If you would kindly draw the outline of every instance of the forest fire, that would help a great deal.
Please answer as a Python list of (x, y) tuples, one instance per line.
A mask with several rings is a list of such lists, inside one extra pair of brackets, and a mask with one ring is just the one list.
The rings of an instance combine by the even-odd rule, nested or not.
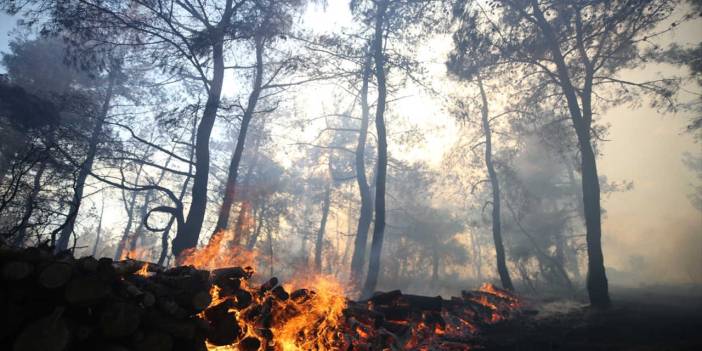
[[(221, 255), (221, 250), (229, 249), (230, 245), (223, 246), (234, 236), (229, 232), (218, 232), (204, 249), (187, 251), (180, 261), (200, 269), (212, 269), (211, 304), (197, 316), (209, 322), (207, 344), (208, 350), (383, 350), (387, 349), (418, 350), (467, 350), (471, 348), (471, 339), (482, 326), (502, 321), (520, 306), (515, 296), (486, 283), (477, 291), (463, 293), (463, 297), (446, 301), (439, 297), (435, 298), (402, 294), (399, 290), (378, 294), (366, 301), (355, 302), (345, 298), (345, 287), (333, 276), (313, 275), (309, 278), (297, 279), (284, 286), (274, 277), (257, 287), (250, 280), (254, 273), (252, 266), (228, 266), (246, 261), (254, 263), (255, 253), (237, 249), (242, 255)], [(222, 263), (229, 267), (219, 267)]]
[[(79, 350), (119, 345), (140, 350), (247, 350), (251, 351), (338, 350), (469, 350), (475, 347), (475, 336), (482, 328), (510, 317), (519, 308), (519, 301), (514, 296), (489, 284), (451, 299), (404, 294), (398, 290), (376, 294), (368, 300), (352, 301), (346, 297), (344, 285), (331, 276), (313, 275), (284, 284), (274, 277), (260, 284), (253, 282), (254, 269), (249, 266), (212, 267), (210, 259), (200, 262), (203, 266), (180, 266), (168, 269), (146, 262), (131, 260), (113, 261), (107, 258), (98, 260), (90, 256), (76, 259), (68, 253), (53, 254), (49, 247), (20, 250), (4, 249), (0, 253), (4, 282), (2, 290), (4, 317), (15, 316), (3, 337), (1, 346), (14, 350)], [(223, 247), (225, 240), (215, 240), (202, 249), (190, 251), (183, 261), (194, 263)], [(47, 323), (56, 326), (47, 329)]]

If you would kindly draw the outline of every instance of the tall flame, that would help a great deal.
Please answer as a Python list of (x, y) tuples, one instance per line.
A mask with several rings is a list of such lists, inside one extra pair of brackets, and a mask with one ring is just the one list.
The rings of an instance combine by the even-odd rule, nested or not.
[(233, 239), (233, 231), (229, 230), (221, 230), (213, 235), (206, 246), (200, 249), (193, 248), (185, 250), (179, 258), (179, 264), (184, 265), (191, 265), (199, 269), (206, 269), (211, 270), (224, 267), (237, 266), (249, 266), (255, 264), (257, 253), (253, 250), (249, 250), (237, 245), (228, 245)]

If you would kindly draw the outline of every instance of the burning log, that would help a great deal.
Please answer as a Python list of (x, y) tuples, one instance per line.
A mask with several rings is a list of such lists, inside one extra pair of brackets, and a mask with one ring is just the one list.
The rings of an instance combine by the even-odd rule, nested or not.
[(96, 349), (118, 351), (206, 351), (209, 345), (248, 351), (278, 351), (286, 349), (367, 350), (415, 350), (434, 349), (467, 350), (479, 329), (507, 318), (518, 302), (510, 293), (487, 285), (476, 291), (467, 291), (452, 299), (405, 294), (398, 290), (375, 294), (370, 300), (355, 302), (344, 299), (342, 290), (328, 281), (315, 282), (312, 289), (302, 288), (287, 291), (275, 277), (257, 286), (249, 282), (254, 271), (249, 267), (228, 267), (207, 271), (189, 265), (166, 269), (150, 263), (133, 260), (115, 261), (105, 258), (84, 257), (76, 260), (66, 253), (53, 254), (49, 248), (14, 250), (0, 248), (0, 308), (3, 316), (0, 331), (0, 348), (16, 351), (54, 351)]

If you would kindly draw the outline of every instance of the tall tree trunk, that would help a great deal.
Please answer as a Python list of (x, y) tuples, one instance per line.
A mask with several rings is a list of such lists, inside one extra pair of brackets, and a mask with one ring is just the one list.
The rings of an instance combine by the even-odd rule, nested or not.
[(583, 88), (580, 93), (581, 101), (578, 100), (578, 94), (571, 81), (569, 70), (560, 48), (557, 44), (556, 35), (540, 9), (537, 1), (532, 0), (532, 7), (539, 26), (542, 30), (547, 41), (556, 67), (560, 86), (565, 96), (570, 115), (578, 140), (581, 162), (583, 203), (586, 228), (586, 239), (588, 251), (588, 265), (587, 288), (591, 306), (602, 308), (609, 307), (611, 303), (608, 291), (608, 283), (605, 270), (601, 242), (601, 211), (599, 182), (596, 164), (596, 157), (592, 145), (590, 134), (592, 119), (591, 99), (592, 91), (593, 69), (589, 63), (585, 62), (584, 83)]
[(178, 227), (176, 235), (172, 243), (172, 252), (177, 259), (183, 250), (196, 247), (204, 219), (207, 205), (207, 193), (210, 157), (209, 143), (211, 134), (213, 128), (220, 103), (224, 74), (223, 37), (222, 28), (217, 28), (217, 33), (213, 39), (213, 75), (209, 89), (206, 105), (197, 132), (195, 147), (195, 172), (191, 195), (191, 205), (187, 216), (182, 226)]
[(75, 221), (81, 205), (85, 185), (88, 175), (90, 174), (102, 132), (102, 128), (107, 117), (109, 111), (117, 76), (119, 72), (117, 67), (112, 67), (109, 72), (108, 77), (108, 85), (101, 108), (94, 125), (89, 141), (86, 157), (80, 168), (75, 184), (74, 194), (71, 203), (68, 215), (60, 231), (59, 237), (56, 243), (56, 251), (66, 250), (75, 225)]
[(236, 186), (236, 182), (238, 175), (238, 171), (242, 156), (248, 130), (250, 122), (253, 117), (257, 103), (261, 93), (263, 70), (263, 58), (264, 42), (263, 38), (257, 36), (255, 40), (256, 50), (256, 65), (252, 92), (250, 93), (247, 106), (243, 116), (236, 146), (229, 165), (227, 181), (222, 205), (220, 209), (217, 224), (215, 228), (215, 232), (228, 228), (230, 214), (235, 197)]
[(373, 207), (369, 184), (367, 183), (365, 164), (365, 146), (367, 138), (370, 111), (368, 100), (369, 81), (372, 73), (371, 64), (372, 57), (369, 52), (364, 64), (363, 71), (363, 79), (361, 91), (361, 105), (362, 113), (357, 146), (355, 152), (355, 158), (356, 178), (359, 190), (361, 200), (361, 204), (351, 263), (351, 282), (358, 285), (360, 282), (365, 261), (365, 256), (369, 230), (373, 215)]
[(331, 192), (332, 191), (331, 184), (332, 180), (330, 179), (329, 183), (327, 184), (325, 189), (323, 203), (322, 212), (322, 216), (319, 228), (317, 233), (315, 245), (315, 270), (318, 274), (322, 272), (322, 262), (323, 244), (325, 232), (326, 227), (330, 208)]
[(98, 249), (100, 241), (100, 239), (102, 231), (102, 226), (104, 211), (105, 205), (104, 201), (104, 197), (103, 199), (99, 218), (98, 225), (96, 232), (96, 237), (92, 252), (92, 255), (94, 258), (97, 254)]
[(374, 51), (375, 70), (378, 89), (378, 97), (376, 107), (376, 117), (375, 122), (378, 141), (378, 156), (376, 177), (375, 220), (367, 278), (361, 296), (369, 297), (376, 289), (379, 272), (385, 224), (385, 195), (387, 164), (387, 143), (384, 116), (386, 105), (386, 84), (383, 41), (385, 15), (387, 7), (387, 0), (377, 1), (377, 10), (375, 22)]
[(590, 300), (592, 305), (599, 307), (609, 307), (610, 301), (601, 242), (601, 219), (600, 190), (595, 157), (592, 147), (589, 142), (589, 131), (580, 133), (587, 133), (588, 140), (582, 139), (580, 149), (582, 160), (582, 180), (583, 198), (585, 214), (588, 263), (587, 287)]
[(44, 160), (40, 162), (39, 167), (34, 177), (32, 191), (26, 199), (24, 213), (21, 221), (18, 227), (17, 235), (14, 241), (15, 246), (21, 246), (26, 238), (27, 236), (27, 230), (29, 226), (29, 221), (34, 211), (37, 197), (41, 189), (41, 179), (46, 168), (47, 162), (48, 161)]
[(479, 77), (477, 81), (480, 90), (482, 106), (481, 107), (481, 112), (483, 132), (485, 136), (485, 163), (489, 177), (492, 193), (492, 230), (496, 256), (496, 264), (502, 287), (509, 290), (514, 290), (510, 275), (507, 267), (501, 229), (501, 210), (499, 181), (494, 166), (492, 158), (492, 137), (490, 123), (489, 119), (488, 102), (481, 79)]

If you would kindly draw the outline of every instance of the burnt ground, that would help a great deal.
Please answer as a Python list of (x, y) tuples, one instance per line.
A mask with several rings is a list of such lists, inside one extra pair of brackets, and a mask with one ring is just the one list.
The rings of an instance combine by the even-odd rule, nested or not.
[(527, 351), (572, 350), (577, 351), (624, 350), (631, 351), (702, 350), (702, 295), (698, 291), (677, 291), (673, 289), (620, 289), (612, 290), (613, 307), (605, 311), (594, 310), (587, 307), (582, 301), (543, 299), (530, 299), (525, 307), (527, 314), (531, 308), (536, 315), (524, 315), (499, 325), (484, 334), (485, 339), (481, 344), (485, 345), (485, 350), (493, 351)]

